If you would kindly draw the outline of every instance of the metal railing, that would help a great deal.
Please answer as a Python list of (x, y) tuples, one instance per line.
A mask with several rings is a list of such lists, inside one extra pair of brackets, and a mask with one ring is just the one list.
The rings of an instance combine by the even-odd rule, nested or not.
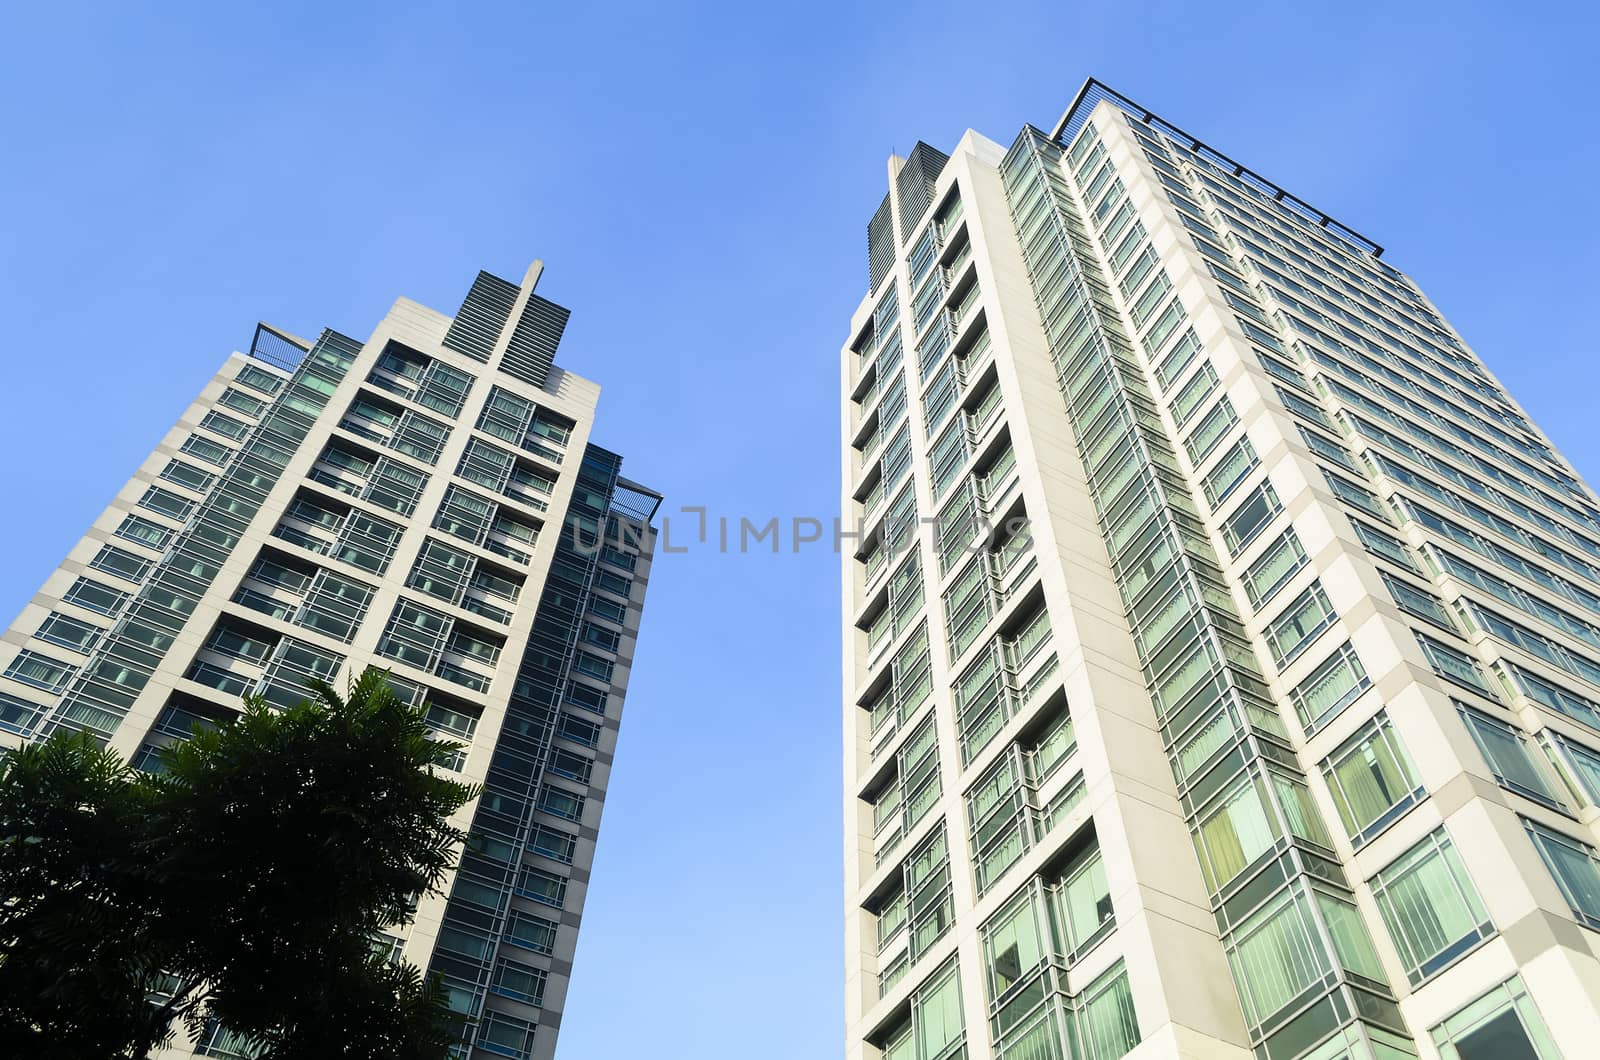
[(263, 322), (258, 322), (248, 355), (287, 372), (295, 371), (310, 348), (310, 344), (301, 339), (279, 330)]
[(1064, 146), (1070, 143), (1099, 102), (1108, 101), (1129, 114), (1228, 170), (1309, 222), (1322, 228), (1375, 258), (1381, 257), (1384, 248), (1283, 189), (1247, 167), (1093, 78), (1088, 78), (1051, 133), (1051, 139)]

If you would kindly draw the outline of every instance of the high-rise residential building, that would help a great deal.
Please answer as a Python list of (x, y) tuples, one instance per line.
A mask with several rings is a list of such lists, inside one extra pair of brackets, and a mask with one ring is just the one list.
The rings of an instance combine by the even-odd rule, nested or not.
[(843, 505), (864, 532), (843, 563), (847, 1056), (855, 1060), (1112, 1060), (1116, 1057), (1552, 1059), (1596, 1055), (1600, 1026), (1600, 502), (1411, 280), (1383, 260), (1381, 247), (1151, 112), (1091, 80), (1051, 132), (1025, 126), (1008, 149), (969, 131), (948, 157), (925, 144), (889, 164), (889, 192), (868, 225), (869, 286), (842, 351)]
[[(364, 343), (328, 329), (313, 343), (261, 324), (248, 354), (231, 356), (5, 634), (0, 651), (0, 737), (7, 746), (65, 729), (90, 731), (143, 768), (161, 768), (156, 751), (233, 715), (245, 694), (288, 705), (305, 699), (311, 678), (339, 685), (371, 665), (390, 669), (392, 683), (444, 737), (463, 745), (452, 769), (484, 791), (457, 819), (473, 836), (445, 895), (423, 897), (408, 927), (374, 943), (441, 976), (460, 1021), (459, 1057), (552, 1057), (648, 579), (659, 495), (620, 476), (621, 457), (589, 442), (600, 387), (552, 363), (569, 311), (533, 293), (543, 265), (536, 261), (520, 285), (480, 272), (454, 318), (400, 298)], [(162, 1054), (240, 1057), (249, 1053), (219, 1026)]]

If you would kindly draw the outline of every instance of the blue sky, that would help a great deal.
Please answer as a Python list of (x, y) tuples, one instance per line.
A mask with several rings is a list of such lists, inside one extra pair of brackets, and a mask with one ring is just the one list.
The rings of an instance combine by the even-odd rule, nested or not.
[[(838, 507), (837, 349), (866, 283), (864, 224), (884, 191), (884, 158), (922, 139), (947, 150), (969, 126), (1007, 144), (1025, 121), (1049, 127), (1091, 73), (1388, 247), (1582, 472), (1600, 470), (1593, 420), (1599, 245), (1589, 191), (1600, 151), (1594, 131), (1593, 16), (1578, 5), (1501, 16), (1494, 5), (985, 4), (952, 6), (615, 4), (299, 5), (90, 6), (7, 4), (0, 18), (0, 317), (7, 321), (0, 407), (0, 484), (15, 514), (0, 527), (0, 609), (14, 615), (229, 351), (247, 344), (257, 318), (309, 336), (325, 325), (364, 337), (398, 294), (452, 312), (480, 266), (515, 280), (534, 256), (548, 262), (540, 293), (574, 309), (559, 362), (605, 385), (596, 440), (626, 455), (625, 473), (713, 516), (832, 518)], [(812, 1059), (839, 1054), (842, 1032), (838, 558), (815, 545), (802, 553), (725, 555), (703, 548), (657, 561), (562, 1037), (562, 1060), (638, 1056)]]

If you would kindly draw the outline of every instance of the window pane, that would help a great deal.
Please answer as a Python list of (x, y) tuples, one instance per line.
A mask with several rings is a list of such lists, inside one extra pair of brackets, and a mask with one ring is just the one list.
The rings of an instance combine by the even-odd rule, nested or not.
[(1386, 981), (1382, 968), (1357, 908), (1351, 903), (1317, 890), (1316, 898), (1341, 965), (1349, 971), (1377, 981)]
[(1540, 769), (1527, 745), (1526, 738), (1519, 730), (1510, 725), (1458, 703), (1458, 710), (1498, 782), (1506, 788), (1544, 803), (1561, 806), (1560, 800)]
[(1526, 992), (1520, 977), (1513, 977), (1432, 1029), (1431, 1037), (1444, 1060), (1557, 1060), (1558, 1055), (1540, 1016)]
[(1235, 935), (1238, 941), (1230, 960), (1250, 1025), (1259, 1028), (1307, 989), (1331, 973), (1331, 962), (1316, 937), (1303, 894), (1290, 888), (1242, 924)]
[(1223, 502), (1258, 463), (1255, 452), (1248, 438), (1243, 437), (1215, 464), (1204, 480), (1203, 487), (1208, 503), (1214, 508)]
[(1342, 822), (1352, 841), (1359, 845), (1421, 799), (1422, 792), (1411, 764), (1385, 714), (1379, 714), (1331, 754), (1322, 767)]
[(101, 629), (88, 623), (53, 611), (41, 625), (36, 634), (38, 638), (85, 654), (91, 649), (101, 633)]
[(1600, 805), (1600, 754), (1559, 735), (1554, 738), (1570, 767), (1570, 772), (1584, 800), (1590, 805)]
[(1444, 829), (1439, 829), (1373, 878), (1373, 892), (1412, 984), (1419, 983), (1493, 932), (1493, 927)]
[(1136, 1015), (1126, 973), (1120, 964), (1101, 976), (1084, 991), (1085, 1000), (1080, 1020), (1087, 1056), (1092, 1060), (1115, 1060), (1135, 1047), (1140, 1038)]
[(1591, 927), (1600, 928), (1600, 867), (1597, 863), (1594, 849), (1586, 844), (1525, 820), (1524, 824), (1576, 916)]
[(1060, 889), (1060, 904), (1071, 950), (1076, 952), (1097, 936), (1102, 928), (1112, 922), (1113, 914), (1108, 884), (1097, 844), (1089, 850), (1078, 856), (1066, 871)]
[(1308, 733), (1315, 731), (1351, 703), (1370, 686), (1370, 680), (1352, 646), (1347, 640), (1326, 660), (1315, 668), (1291, 693), (1301, 723)]
[(1476, 661), (1461, 651), (1417, 633), (1416, 638), (1425, 656), (1437, 674), (1449, 680), (1470, 688), (1492, 699), (1498, 699), (1490, 688)]
[(963, 1029), (957, 967), (953, 960), (944, 971), (919, 990), (913, 1006), (913, 1021), (919, 1046), (918, 1055), (929, 1060), (945, 1057), (945, 1048), (962, 1039)]
[(1032, 890), (1024, 890), (983, 927), (983, 934), (988, 988), (990, 1001), (998, 1000), (1042, 962), (1048, 950), (1037, 898)]
[(1274, 655), (1274, 660), (1281, 668), (1293, 660), (1313, 642), (1315, 638), (1332, 624), (1336, 616), (1319, 582), (1314, 582), (1302, 594), (1289, 604), (1283, 613), (1269, 624), (1265, 631), (1266, 640)]
[(1213, 890), (1218, 890), (1272, 846), (1278, 835), (1276, 828), (1266, 810), (1266, 801), (1258, 779), (1246, 778), (1220, 799), (1201, 821), (1197, 837), (1203, 867)]
[(1282, 507), (1270, 482), (1264, 482), (1227, 518), (1222, 527), (1223, 536), (1231, 553), (1235, 555), (1258, 534)]
[(1268, 601), (1288, 580), (1298, 570), (1306, 564), (1307, 557), (1292, 528), (1286, 530), (1274, 543), (1267, 548), (1245, 573), (1244, 583), (1252, 605), (1258, 608)]

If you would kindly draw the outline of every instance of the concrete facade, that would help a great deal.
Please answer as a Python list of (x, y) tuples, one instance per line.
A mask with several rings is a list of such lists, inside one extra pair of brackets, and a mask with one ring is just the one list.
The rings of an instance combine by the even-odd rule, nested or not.
[[(313, 344), (262, 326), (250, 353), (230, 358), (2, 637), (0, 659), (0, 741), (9, 746), (63, 729), (90, 730), (142, 767), (160, 768), (153, 751), (236, 712), (241, 693), (294, 702), (312, 673), (339, 687), (372, 664), (390, 669), (398, 690), (427, 707), (439, 734), (465, 746), (454, 772), (487, 790), (454, 821), (474, 836), (445, 896), (423, 897), (411, 923), (374, 943), (442, 976), (463, 1029), (458, 1056), (553, 1056), (647, 583), (659, 496), (618, 476), (621, 458), (590, 444), (600, 386), (550, 364), (567, 312), (533, 293), (543, 265), (536, 261), (520, 285), (481, 273), (456, 319), (400, 298), (364, 343), (328, 330)], [(163, 1055), (248, 1056), (221, 1027)]]
[(843, 569), (846, 1056), (853, 1058), (1112, 1057), (1581, 1056), (1600, 1032), (1600, 787), (1600, 562), (1600, 502), (1408, 278), (1381, 261), (1381, 249), (1135, 104), (1091, 81), (1051, 134), (1028, 126), (1009, 150), (970, 131), (948, 158), (926, 145), (889, 165), (889, 193), (869, 227), (870, 283), (842, 351), (843, 511), (863, 534)]

